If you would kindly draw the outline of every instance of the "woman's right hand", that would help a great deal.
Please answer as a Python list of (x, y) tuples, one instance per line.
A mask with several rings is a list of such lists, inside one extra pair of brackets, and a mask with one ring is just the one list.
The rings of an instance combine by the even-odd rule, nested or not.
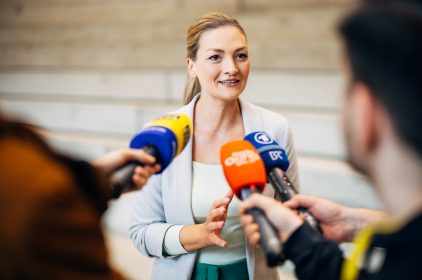
[(214, 201), (211, 208), (208, 213), (206, 220), (202, 225), (201, 230), (201, 239), (203, 240), (205, 247), (207, 246), (216, 245), (222, 247), (227, 247), (228, 243), (219, 236), (225, 224), (226, 219), (227, 215), (228, 207), (233, 197), (233, 192), (230, 190), (224, 197), (218, 200)]

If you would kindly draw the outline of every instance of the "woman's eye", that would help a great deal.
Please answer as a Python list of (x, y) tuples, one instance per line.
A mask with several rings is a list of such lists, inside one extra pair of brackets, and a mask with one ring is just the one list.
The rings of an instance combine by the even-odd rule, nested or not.
[(217, 61), (221, 58), (220, 57), (219, 55), (212, 55), (214, 56), (210, 56), (208, 59), (212, 61)]
[(246, 60), (248, 57), (249, 56), (245, 53), (239, 53), (241, 54), (237, 54), (236, 59), (241, 60)]

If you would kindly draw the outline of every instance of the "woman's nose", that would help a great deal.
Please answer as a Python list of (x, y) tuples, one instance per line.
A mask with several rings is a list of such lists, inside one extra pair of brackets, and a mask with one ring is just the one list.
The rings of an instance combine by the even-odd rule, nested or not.
[(225, 74), (232, 75), (237, 74), (238, 70), (237, 64), (236, 63), (233, 58), (227, 58), (223, 63), (223, 73)]

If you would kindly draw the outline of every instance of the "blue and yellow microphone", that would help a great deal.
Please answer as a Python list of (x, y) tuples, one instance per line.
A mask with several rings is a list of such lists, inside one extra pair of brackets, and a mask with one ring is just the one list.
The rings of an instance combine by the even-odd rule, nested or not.
[[(156, 159), (156, 163), (160, 164), (161, 168), (157, 173), (161, 173), (169, 166), (173, 159), (183, 151), (190, 139), (192, 134), (192, 125), (188, 116), (178, 112), (172, 112), (158, 118), (145, 125), (144, 129), (135, 135), (131, 141), (129, 147), (135, 149), (141, 149)], [(132, 178), (135, 168), (144, 164), (132, 161), (117, 169), (113, 174), (111, 178), (114, 198), (119, 197), (121, 193), (133, 186)]]

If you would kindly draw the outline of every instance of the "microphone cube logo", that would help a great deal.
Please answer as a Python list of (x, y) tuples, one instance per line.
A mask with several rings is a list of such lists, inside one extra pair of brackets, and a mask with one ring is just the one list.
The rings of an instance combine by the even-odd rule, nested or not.
[(250, 164), (252, 164), (260, 160), (260, 158), (259, 154), (258, 154), (252, 150), (241, 150), (243, 151), (239, 151), (233, 152), (231, 156), (225, 159), (224, 164), (228, 167), (232, 166), (234, 165), (238, 167)]
[(274, 142), (266, 133), (262, 132), (258, 133), (257, 132), (254, 136), (254, 140), (258, 143), (263, 144), (270, 144)]
[(269, 155), (271, 159), (272, 160), (274, 161), (279, 160), (283, 160), (283, 158), (282, 151), (280, 150), (274, 150), (276, 151), (271, 151), (270, 150)]

